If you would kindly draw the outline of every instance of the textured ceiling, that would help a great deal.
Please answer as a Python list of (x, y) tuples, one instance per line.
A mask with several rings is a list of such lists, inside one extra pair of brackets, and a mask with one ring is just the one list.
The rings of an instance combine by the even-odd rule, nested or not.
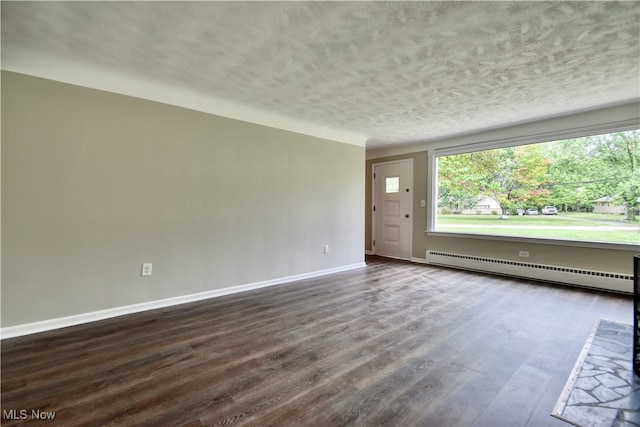
[(640, 2), (200, 2), (2, 2), (2, 7), (2, 68), (47, 77), (47, 64), (67, 64), (67, 70), (88, 66), (110, 71), (111, 75), (156, 82), (178, 91), (186, 89), (216, 100), (247, 107), (247, 121), (257, 111), (362, 137), (369, 148), (431, 140), (640, 99)]

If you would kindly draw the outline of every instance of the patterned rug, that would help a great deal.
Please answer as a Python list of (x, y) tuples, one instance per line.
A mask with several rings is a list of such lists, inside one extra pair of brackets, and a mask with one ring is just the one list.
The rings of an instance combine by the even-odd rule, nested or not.
[(640, 426), (640, 379), (632, 373), (633, 327), (627, 324), (598, 318), (593, 328), (559, 399), (551, 415), (569, 423), (582, 427), (599, 426)]

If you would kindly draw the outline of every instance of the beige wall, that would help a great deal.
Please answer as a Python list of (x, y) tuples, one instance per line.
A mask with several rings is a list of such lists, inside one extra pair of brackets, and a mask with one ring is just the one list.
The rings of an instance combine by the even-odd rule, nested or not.
[[(255, 125), (149, 101), (11, 73), (2, 72), (2, 327), (10, 326), (317, 271), (363, 262), (365, 158), (364, 148)], [(153, 262), (153, 276), (140, 277), (141, 263)], [(323, 254), (323, 244), (330, 244), (330, 253)]]
[[(529, 251), (530, 257), (525, 260), (530, 262), (628, 274), (633, 274), (633, 255), (640, 252), (640, 245), (634, 250), (617, 250), (531, 243), (525, 243), (458, 237), (427, 236), (427, 213), (431, 203), (427, 196), (427, 184), (428, 160), (426, 150), (411, 153), (366, 159), (366, 189), (365, 250), (372, 250), (372, 235), (371, 224), (372, 218), (371, 205), (372, 165), (375, 163), (408, 158), (412, 158), (414, 162), (413, 238), (412, 257), (423, 260), (427, 250), (441, 251), (479, 256), (522, 261), (518, 254), (520, 250)], [(427, 208), (420, 208), (420, 199), (426, 200)]]

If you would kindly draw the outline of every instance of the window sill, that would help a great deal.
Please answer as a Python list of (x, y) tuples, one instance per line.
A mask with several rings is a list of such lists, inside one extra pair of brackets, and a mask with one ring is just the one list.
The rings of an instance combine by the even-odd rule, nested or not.
[(443, 232), (425, 230), (426, 236), (459, 238), (487, 240), (522, 243), (552, 245), (602, 249), (632, 251), (640, 251), (640, 244), (603, 242), (550, 239), (530, 237), (512, 236), (484, 234), (463, 233)]

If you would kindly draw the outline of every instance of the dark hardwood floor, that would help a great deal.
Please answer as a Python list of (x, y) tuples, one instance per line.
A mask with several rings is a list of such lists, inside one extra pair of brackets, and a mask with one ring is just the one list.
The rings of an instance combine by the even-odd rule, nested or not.
[[(632, 323), (632, 297), (556, 286), (371, 257), (366, 268), (159, 310), (34, 335), (2, 341), (1, 374), (3, 425), (75, 425), (224, 426), (246, 425), (345, 426), (568, 426), (549, 415), (597, 317)], [(53, 421), (32, 420), (32, 409), (56, 413)], [(10, 415), (28, 415), (25, 421), (5, 419)]]

